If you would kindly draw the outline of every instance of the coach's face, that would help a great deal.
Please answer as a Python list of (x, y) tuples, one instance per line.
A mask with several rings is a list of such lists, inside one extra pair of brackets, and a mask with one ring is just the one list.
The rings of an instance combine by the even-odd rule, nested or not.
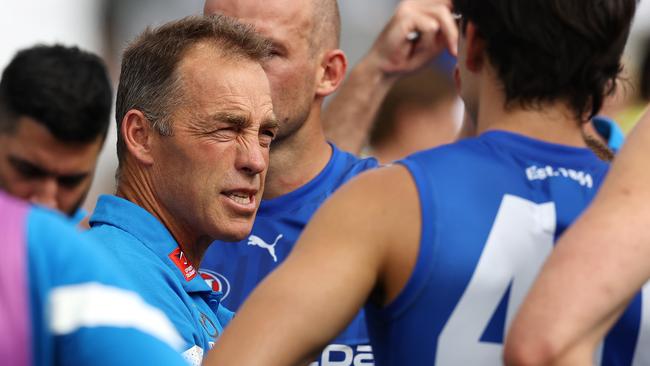
[(168, 211), (175, 225), (185, 226), (195, 235), (224, 240), (241, 240), (249, 234), (263, 192), (264, 180), (268, 165), (270, 144), (277, 130), (277, 123), (274, 118), (268, 81), (261, 66), (254, 62), (241, 59), (225, 58), (211, 44), (198, 44), (186, 54), (177, 71), (181, 79), (183, 95), (180, 105), (173, 114), (173, 136), (154, 135), (152, 154), (155, 162), (152, 173), (153, 187), (161, 205)]
[(16, 119), (16, 130), (0, 134), (0, 187), (13, 196), (72, 215), (84, 201), (91, 184), (98, 156), (103, 143), (103, 137), (99, 137), (94, 141), (83, 143), (72, 143), (59, 140), (41, 123), (27, 116), (21, 116)]

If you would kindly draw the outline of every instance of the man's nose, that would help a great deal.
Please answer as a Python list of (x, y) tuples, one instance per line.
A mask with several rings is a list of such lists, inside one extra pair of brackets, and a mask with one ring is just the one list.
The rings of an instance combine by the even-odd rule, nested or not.
[(256, 142), (252, 144), (240, 147), (239, 150), (236, 163), (237, 169), (245, 171), (247, 174), (254, 175), (263, 172), (267, 167), (267, 161), (266, 156), (268, 153), (268, 149), (262, 147)]
[(30, 198), (29, 197), (30, 202), (53, 209), (58, 210), (59, 208), (58, 206), (57, 195), (59, 188), (57, 180), (55, 177), (46, 177), (38, 181), (34, 190)]

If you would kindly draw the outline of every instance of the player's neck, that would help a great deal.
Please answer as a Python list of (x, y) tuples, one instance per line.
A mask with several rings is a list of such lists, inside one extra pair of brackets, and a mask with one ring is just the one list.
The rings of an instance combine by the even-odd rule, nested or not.
[(139, 169), (135, 168), (130, 169), (128, 163), (122, 171), (118, 183), (116, 195), (129, 201), (143, 208), (161, 222), (174, 238), (183, 252), (190, 262), (198, 269), (203, 256), (208, 247), (213, 240), (197, 236), (189, 230), (189, 225), (185, 225), (172, 215), (159, 201), (154, 193), (152, 182), (148, 174)]
[(301, 128), (292, 135), (287, 137), (281, 141), (274, 142), (271, 147), (270, 165), (265, 184), (264, 199), (271, 199), (291, 192), (306, 184), (318, 175), (328, 163), (332, 153), (332, 149), (326, 140), (320, 121), (320, 107), (310, 113), (310, 117)]
[(546, 103), (538, 107), (525, 108), (513, 105), (506, 108), (503, 94), (491, 83), (484, 83), (485, 87), (482, 91), (478, 113), (477, 134), (492, 130), (503, 130), (516, 133), (547, 142), (571, 146), (586, 147), (580, 123), (565, 103), (560, 102)]

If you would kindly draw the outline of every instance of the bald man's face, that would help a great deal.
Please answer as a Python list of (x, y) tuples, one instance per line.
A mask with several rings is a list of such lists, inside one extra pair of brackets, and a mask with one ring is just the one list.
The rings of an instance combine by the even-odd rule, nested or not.
[(207, 0), (204, 9), (205, 14), (219, 13), (236, 18), (245, 23), (252, 24), (258, 32), (272, 41), (274, 46), (272, 57), (263, 64), (271, 85), (274, 110), (280, 124), (280, 131), (275, 141), (280, 141), (296, 132), (308, 118), (314, 103), (318, 75), (319, 63), (310, 47), (313, 35), (313, 18), (311, 14), (312, 5), (310, 0)]

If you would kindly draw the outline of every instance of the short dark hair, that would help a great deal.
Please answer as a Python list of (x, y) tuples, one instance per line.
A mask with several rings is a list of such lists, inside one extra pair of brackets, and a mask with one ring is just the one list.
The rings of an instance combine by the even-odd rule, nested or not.
[(156, 28), (148, 28), (130, 44), (124, 52), (117, 94), (116, 109), (116, 117), (118, 132), (117, 146), (118, 160), (123, 161), (125, 149), (123, 138), (119, 132), (123, 119), (129, 110), (136, 109), (142, 112), (155, 129), (162, 135), (171, 135), (173, 131), (170, 118), (171, 113), (182, 101), (182, 86), (176, 71), (184, 55), (196, 44), (207, 41), (212, 43), (221, 51), (224, 58), (242, 59), (256, 61), (261, 61), (270, 54), (271, 46), (270, 42), (255, 33), (252, 28), (224, 15), (211, 15), (209, 16), (192, 16), (168, 23)]
[(56, 139), (67, 142), (91, 142), (100, 136), (105, 137), (109, 123), (112, 101), (112, 92), (111, 85), (105, 65), (98, 56), (75, 47), (37, 45), (33, 47), (19, 51), (4, 71), (0, 83), (0, 133), (11, 133), (15, 131), (17, 118), (27, 116), (44, 125)]
[(507, 105), (517, 104), (525, 107), (547, 102), (565, 101), (579, 119), (584, 121), (594, 116), (601, 108), (605, 97), (613, 93), (618, 75), (622, 69), (621, 56), (626, 43), (638, 0), (453, 0), (454, 11), (462, 16), (463, 29), (469, 20), (476, 25), (479, 37), (485, 41), (487, 57), (496, 70), (504, 89)]

